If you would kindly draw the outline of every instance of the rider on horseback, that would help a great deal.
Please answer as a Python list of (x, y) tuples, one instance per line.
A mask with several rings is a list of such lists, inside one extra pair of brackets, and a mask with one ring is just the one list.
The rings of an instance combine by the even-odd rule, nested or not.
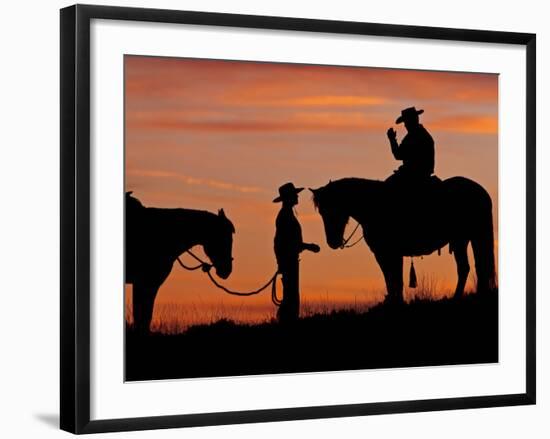
[[(410, 107), (401, 111), (401, 115), (396, 120), (397, 124), (404, 122), (407, 132), (400, 145), (396, 138), (396, 131), (392, 128), (388, 128), (387, 135), (390, 142), (392, 153), (396, 160), (400, 160), (404, 163), (385, 180), (395, 203), (389, 203), (389, 209), (393, 211), (392, 219), (396, 232), (394, 236), (396, 243), (423, 241), (424, 236), (432, 230), (437, 217), (434, 212), (442, 205), (438, 202), (438, 189), (441, 181), (438, 177), (433, 176), (435, 160), (434, 140), (424, 126), (419, 123), (419, 116), (425, 110), (418, 110), (414, 107)], [(403, 227), (398, 214), (403, 211), (416, 213), (407, 217), (407, 226)], [(411, 261), (410, 287), (416, 286), (416, 275)]]
[(400, 145), (398, 143), (396, 137), (396, 132), (393, 128), (389, 128), (387, 132), (387, 136), (390, 142), (392, 152), (396, 160), (404, 162), (386, 181), (392, 183), (418, 183), (427, 181), (434, 172), (434, 142), (432, 137), (422, 124), (419, 123), (419, 116), (425, 110), (417, 110), (413, 107), (402, 110), (401, 115), (396, 121), (397, 124), (404, 122), (407, 132)]

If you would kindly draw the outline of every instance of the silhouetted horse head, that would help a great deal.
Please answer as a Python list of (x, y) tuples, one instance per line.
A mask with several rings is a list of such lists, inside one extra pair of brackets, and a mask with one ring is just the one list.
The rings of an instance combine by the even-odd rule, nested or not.
[(344, 242), (344, 235), (345, 229), (350, 217), (344, 205), (341, 192), (334, 191), (334, 186), (337, 182), (330, 182), (325, 186), (315, 189), (309, 189), (313, 194), (313, 202), (315, 207), (322, 217), (324, 226), (327, 244), (333, 249), (340, 248)]
[(222, 208), (220, 209), (217, 216), (213, 218), (213, 225), (209, 230), (203, 246), (204, 251), (212, 263), (216, 270), (216, 274), (223, 279), (227, 279), (232, 271), (232, 253), (233, 233), (235, 233), (235, 229), (233, 224), (226, 216)]

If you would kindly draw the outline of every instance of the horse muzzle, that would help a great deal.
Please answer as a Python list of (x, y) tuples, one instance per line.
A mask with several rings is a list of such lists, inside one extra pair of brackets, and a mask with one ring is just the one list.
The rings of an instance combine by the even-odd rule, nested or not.
[(232, 271), (232, 269), (230, 268), (222, 269), (221, 267), (220, 269), (216, 268), (216, 275), (222, 279), (227, 279), (230, 275)]
[(344, 244), (344, 240), (342, 239), (327, 239), (327, 243), (330, 248), (334, 250), (342, 248), (342, 247)]

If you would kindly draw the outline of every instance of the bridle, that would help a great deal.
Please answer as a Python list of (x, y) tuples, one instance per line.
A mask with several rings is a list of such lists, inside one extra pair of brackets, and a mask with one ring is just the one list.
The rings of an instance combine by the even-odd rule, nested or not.
[(355, 241), (351, 244), (347, 243), (351, 240), (358, 229), (360, 225), (360, 223), (358, 222), (351, 234), (347, 237), (349, 238), (344, 239), (342, 244), (340, 247), (340, 249), (350, 248), (354, 246), (360, 242), (364, 237), (364, 234), (360, 234), (362, 235)]

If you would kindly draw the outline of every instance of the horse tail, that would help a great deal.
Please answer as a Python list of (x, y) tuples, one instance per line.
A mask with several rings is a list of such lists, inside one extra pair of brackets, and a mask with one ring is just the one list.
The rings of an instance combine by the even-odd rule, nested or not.
[(494, 290), (497, 286), (495, 263), (493, 226), (492, 203), (489, 194), (484, 191), (484, 197), (479, 214), (479, 221), (472, 237), (472, 245), (475, 262), (477, 278), (477, 292), (485, 292)]

